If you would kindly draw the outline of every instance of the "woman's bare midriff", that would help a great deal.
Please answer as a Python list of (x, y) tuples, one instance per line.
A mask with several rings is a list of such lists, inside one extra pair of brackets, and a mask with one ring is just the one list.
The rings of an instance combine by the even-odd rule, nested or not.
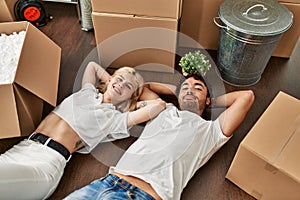
[[(77, 150), (83, 147), (84, 145), (81, 141), (79, 136), (78, 135), (65, 121), (55, 114), (56, 113), (51, 112), (40, 124), (35, 131), (44, 134), (63, 145), (64, 146), (69, 150), (71, 154)], [(125, 180), (131, 184), (139, 188), (147, 193), (157, 200), (162, 200), (159, 196), (155, 191), (150, 184), (138, 178), (133, 176), (129, 176), (117, 173), (118, 172), (113, 172), (111, 173)]]
[(113, 174), (125, 180), (129, 183), (137, 187), (150, 195), (155, 199), (158, 200), (162, 200), (158, 194), (155, 191), (150, 184), (138, 178), (137, 177), (124, 175), (116, 172), (111, 172), (111, 174)]
[(77, 150), (83, 147), (84, 145), (81, 141), (79, 136), (78, 135), (65, 121), (55, 114), (55, 113), (51, 112), (40, 124), (35, 131), (43, 134), (48, 136), (54, 140), (58, 142), (67, 148), (71, 154)]

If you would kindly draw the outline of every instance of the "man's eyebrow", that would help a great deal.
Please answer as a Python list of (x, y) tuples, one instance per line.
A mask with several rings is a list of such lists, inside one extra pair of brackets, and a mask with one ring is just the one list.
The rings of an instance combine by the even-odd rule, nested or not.
[(125, 78), (124, 79), (123, 75), (120, 74), (119, 76), (124, 80)]
[(201, 85), (199, 86), (204, 87), (206, 86), (202, 83), (196, 83), (194, 85), (196, 86)]

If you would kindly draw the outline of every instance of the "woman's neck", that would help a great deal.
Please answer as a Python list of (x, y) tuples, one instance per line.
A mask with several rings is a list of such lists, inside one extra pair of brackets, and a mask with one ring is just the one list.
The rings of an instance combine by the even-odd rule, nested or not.
[(104, 93), (103, 95), (103, 99), (102, 102), (105, 103), (112, 103), (111, 97), (108, 95), (106, 94), (108, 93)]

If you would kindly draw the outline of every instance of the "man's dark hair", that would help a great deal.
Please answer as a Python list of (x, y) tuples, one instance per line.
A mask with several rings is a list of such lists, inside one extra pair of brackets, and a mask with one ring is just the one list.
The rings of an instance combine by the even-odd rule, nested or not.
[(180, 79), (178, 84), (176, 88), (176, 94), (178, 98), (179, 94), (180, 91), (181, 87), (181, 86), (185, 80), (187, 80), (189, 78), (194, 78), (196, 80), (201, 80), (199, 81), (203, 82), (207, 89), (207, 98), (208, 96), (210, 99), (211, 95), (210, 95), (212, 91), (211, 92), (211, 88), (210, 86), (200, 74), (192, 74), (194, 75), (182, 76)]

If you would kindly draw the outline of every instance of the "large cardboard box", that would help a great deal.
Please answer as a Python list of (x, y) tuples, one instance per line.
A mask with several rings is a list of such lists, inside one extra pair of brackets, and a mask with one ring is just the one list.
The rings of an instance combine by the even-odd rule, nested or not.
[(181, 8), (182, 0), (91, 0), (93, 12), (106, 13), (124, 14), (128, 14), (144, 16), (150, 16), (163, 17), (179, 19), (181, 15)]
[(11, 22), (9, 23), (0, 23), (0, 33), (4, 33), (8, 35), (14, 32), (26, 31), (26, 33), (19, 60), (15, 77), (13, 83), (0, 85), (0, 92), (1, 96), (0, 101), (0, 108), (1, 112), (0, 117), (0, 138), (5, 138), (28, 135), (32, 132), (41, 119), (42, 115), (44, 101), (53, 106), (56, 105), (57, 98), (58, 82), (60, 66), (61, 50), (59, 46), (57, 45), (38, 29), (28, 22)]
[(300, 200), (300, 158), (299, 154), (300, 150), (300, 100), (281, 92), (280, 92), (272, 102), (260, 118), (241, 143), (228, 171), (225, 177), (257, 199), (274, 200)]
[[(182, 7), (182, 14), (180, 22), (180, 32), (195, 40), (195, 42), (190, 42), (183, 37), (179, 37), (178, 42), (179, 47), (195, 47), (194, 43), (199, 43), (203, 48), (213, 50), (217, 50), (219, 46), (219, 35), (220, 29), (214, 22), (214, 18), (218, 16), (218, 12), (219, 8), (223, 1), (224, 0), (184, 0)], [(299, 38), (300, 32), (300, 0), (280, 0), (279, 2), (288, 8), (294, 15), (292, 27), (284, 33), (278, 45), (274, 51), (272, 55), (273, 56), (288, 58), (290, 57)]]
[(14, 6), (17, 1), (18, 0), (0, 0), (0, 22), (10, 22), (15, 21), (14, 10)]
[(178, 21), (177, 19), (167, 18), (151, 17), (120, 14), (113, 14), (93, 12), (92, 15), (94, 26), (99, 59), (100, 63), (105, 67), (119, 68), (123, 66), (129, 66), (136, 67), (143, 70), (167, 72), (174, 72), (177, 40), (177, 31)]

